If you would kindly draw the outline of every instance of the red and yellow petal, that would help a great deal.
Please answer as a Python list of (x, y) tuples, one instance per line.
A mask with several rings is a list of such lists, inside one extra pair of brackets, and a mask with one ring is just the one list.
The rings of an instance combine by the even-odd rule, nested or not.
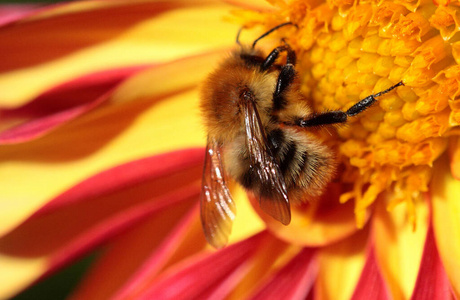
[(230, 293), (246, 274), (250, 271), (252, 263), (256, 257), (262, 250), (270, 236), (265, 232), (213, 253), (202, 253), (191, 257), (181, 263), (172, 266), (161, 276), (155, 279), (147, 286), (137, 292), (136, 299), (147, 299), (167, 297), (179, 297), (184, 294), (191, 298), (212, 298), (212, 294), (225, 296), (219, 291), (219, 287), (229, 284), (234, 288), (226, 290), (225, 294)]
[(0, 26), (7, 25), (5, 24), (11, 23), (23, 18), (29, 14), (30, 13), (34, 13), (32, 12), (36, 11), (38, 6), (34, 4), (2, 4), (0, 7)]
[(94, 264), (78, 288), (72, 295), (71, 299), (101, 299), (106, 298), (119, 299), (136, 299), (150, 286), (152, 281), (160, 276), (165, 269), (187, 257), (195, 255), (206, 247), (206, 241), (202, 232), (197, 206), (197, 193), (193, 200), (175, 204), (160, 213), (143, 220), (136, 226), (112, 239), (105, 247), (103, 256)]
[(297, 299), (304, 299), (311, 295), (312, 295), (312, 289), (318, 270), (318, 265), (315, 256), (315, 250), (307, 248), (304, 248), (287, 264), (282, 268), (274, 273), (273, 276), (264, 282), (250, 297), (255, 300), (262, 300), (271, 298), (278, 299), (294, 300)]
[[(427, 235), (429, 223), (429, 204), (425, 201), (416, 202), (414, 208), (410, 208), (411, 202), (399, 205), (393, 208), (389, 211), (384, 201), (378, 201), (373, 219), (372, 235), (375, 245), (375, 252), (377, 261), (381, 269), (383, 277), (389, 289), (392, 299), (407, 299), (412, 295), (422, 259), (423, 248)], [(407, 218), (407, 209), (414, 209), (416, 213), (416, 229)]]
[[(183, 1), (177, 0), (166, 3), (161, 1), (108, 1), (76, 2), (65, 5), (60, 5), (39, 12), (30, 17), (11, 24), (0, 31), (0, 53), (7, 58), (0, 69), (0, 88), (2, 92), (0, 99), (0, 106), (4, 108), (13, 108), (23, 105), (40, 94), (53, 87), (85, 74), (113, 68), (121, 68), (140, 64), (164, 62), (214, 49), (233, 42), (237, 26), (222, 22), (223, 16), (228, 13), (229, 6), (218, 2), (210, 1)], [(192, 34), (184, 34), (187, 28), (193, 28)]]
[(451, 287), (446, 273), (439, 256), (432, 226), (430, 226), (424, 247), (423, 254), (418, 276), (414, 290), (411, 299), (454, 299), (451, 291)]
[[(198, 108), (198, 92), (195, 88), (202, 75), (208, 72), (210, 63), (216, 56), (207, 55), (160, 66), (139, 74), (119, 86), (110, 96), (111, 105), (104, 105), (67, 124), (55, 129), (39, 139), (25, 143), (0, 146), (0, 155), (9, 161), (2, 166), (2, 184), (0, 190), (5, 208), (0, 213), (2, 219), (0, 232), (6, 232), (23, 220), (29, 215), (57, 195), (82, 180), (103, 170), (122, 163), (158, 153), (167, 152), (177, 149), (204, 145), (204, 135), (200, 123)], [(163, 85), (145, 85), (150, 80), (157, 81), (163, 76), (177, 70), (192, 70), (198, 75), (183, 81), (181, 77), (170, 77), (170, 83), (163, 81)], [(16, 189), (17, 185), (27, 186), (27, 189)]]
[(365, 264), (360, 278), (358, 282), (351, 298), (349, 298), (353, 300), (376, 299), (381, 300), (392, 299), (388, 286), (385, 281), (382, 272), (381, 268), (379, 266), (375, 252), (375, 250), (372, 246), (367, 255)]
[[(107, 241), (116, 238), (120, 233), (149, 219), (159, 219), (162, 214), (171, 222), (176, 222), (177, 214), (184, 213), (180, 208), (192, 207), (197, 202), (200, 191), (199, 183), (201, 176), (203, 149), (197, 149), (178, 152), (139, 160), (116, 167), (90, 178), (55, 198), (46, 206), (0, 239), (0, 247), (2, 266), (0, 274), (5, 283), (0, 290), (1, 297), (10, 295), (42, 276), (47, 274)], [(14, 272), (16, 266), (28, 270), (27, 274), (8, 275)], [(158, 234), (155, 239), (162, 240), (162, 235)]]
[(460, 296), (460, 244), (457, 239), (460, 235), (460, 203), (458, 200), (460, 193), (460, 182), (451, 175), (447, 158), (445, 155), (442, 159), (435, 164), (435, 172), (431, 186), (431, 193), (433, 216), (433, 226), (436, 243), (440, 257), (453, 289), (454, 294), (458, 299)]
[(369, 260), (368, 256), (369, 251), (367, 250), (369, 230), (368, 226), (344, 240), (322, 248), (318, 251), (319, 261), (319, 271), (315, 286), (315, 295), (320, 299), (325, 299), (345, 300), (350, 299), (355, 290), (360, 278), (366, 278), (369, 274), (365, 266), (366, 260)]
[(340, 204), (338, 201), (343, 187), (339, 184), (335, 183), (331, 183), (322, 197), (310, 203), (297, 206), (291, 205), (292, 217), (291, 223), (287, 226), (285, 226), (269, 216), (259, 208), (259, 206), (255, 199), (252, 199), (253, 206), (259, 215), (266, 223), (269, 229), (279, 238), (295, 245), (311, 247), (325, 246), (341, 240), (350, 236), (358, 230), (355, 220), (353, 203)]
[(41, 137), (51, 130), (64, 124), (97, 107), (101, 104), (108, 101), (113, 89), (129, 76), (133, 76), (135, 73), (147, 68), (149, 66), (138, 66), (129, 68), (109, 70), (87, 75), (72, 80), (49, 90), (22, 106), (14, 109), (0, 109), (0, 115), (2, 118), (0, 125), (2, 130), (0, 133), (0, 144), (12, 144), (24, 142)]

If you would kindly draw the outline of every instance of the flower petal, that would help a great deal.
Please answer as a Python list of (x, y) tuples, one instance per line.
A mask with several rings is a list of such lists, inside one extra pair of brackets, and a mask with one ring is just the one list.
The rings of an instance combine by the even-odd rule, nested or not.
[(273, 276), (261, 286), (259, 290), (250, 297), (254, 300), (259, 299), (267, 299), (271, 298), (278, 299), (305, 299), (310, 293), (318, 270), (318, 266), (316, 262), (313, 258), (314, 250), (306, 248), (304, 248), (299, 254), (292, 258), (290, 262), (280, 270), (273, 274)]
[(342, 300), (350, 299), (356, 288), (358, 281), (362, 276), (365, 265), (366, 259), (369, 229), (368, 226), (346, 239), (337, 243), (324, 247), (319, 250), (319, 273), (315, 288), (315, 295), (320, 299), (327, 299)]
[[(201, 146), (205, 144), (198, 112), (198, 91), (193, 89), (197, 83), (210, 69), (217, 55), (217, 54), (197, 57), (172, 63), (143, 72), (131, 78), (114, 91), (111, 97), (112, 105), (104, 105), (65, 125), (58, 128), (39, 139), (21, 144), (0, 146), (0, 159), (9, 162), (1, 165), (0, 178), (2, 182), (0, 189), (3, 208), (0, 212), (0, 234), (15, 226), (48, 201), (65, 190), (92, 175), (122, 163), (159, 153), (187, 147)], [(160, 85), (145, 84), (150, 80), (157, 82), (163, 76), (167, 76), (177, 69), (187, 71), (194, 70), (195, 77), (168, 76)], [(26, 189), (17, 189), (17, 185), (29, 187)]]
[(252, 257), (263, 241), (267, 237), (267, 233), (260, 234), (236, 244), (232, 245), (212, 254), (207, 253), (191, 259), (182, 266), (175, 266), (168, 272), (169, 274), (159, 278), (137, 299), (154, 299), (184, 297), (191, 299), (199, 298), (201, 294), (205, 292), (214, 285), (219, 285), (224, 279), (246, 261)]
[(376, 256), (372, 247), (369, 251), (365, 265), (355, 290), (351, 298), (352, 300), (369, 299), (383, 300), (388, 299), (392, 299), (390, 296), (390, 292), (387, 290), (383, 276), (377, 262)]
[(452, 174), (452, 175), (455, 179), (460, 180), (460, 138), (458, 137), (452, 137), (452, 138), (449, 149), (450, 159), (450, 170)]
[(438, 250), (437, 249), (432, 226), (430, 226), (427, 237), (423, 253), (421, 265), (415, 287), (411, 299), (417, 300), (424, 299), (452, 299), (450, 284), (439, 256)]
[(457, 196), (460, 195), (460, 181), (451, 176), (448, 160), (446, 156), (443, 157), (437, 161), (434, 167), (434, 173), (431, 188), (431, 192), (433, 215), (433, 226), (435, 238), (439, 253), (450, 282), (452, 285), (454, 295), (460, 299), (460, 244), (457, 239), (460, 235), (460, 203)]
[(196, 201), (190, 211), (188, 205), (176, 205), (169, 210), (148, 219), (128, 231), (121, 234), (110, 241), (100, 259), (94, 264), (78, 289), (70, 298), (77, 299), (136, 299), (140, 293), (150, 286), (150, 282), (162, 271), (171, 264), (171, 261), (181, 260), (185, 257), (191, 256), (202, 250), (206, 245), (199, 218)]
[(238, 27), (221, 21), (223, 16), (228, 13), (229, 5), (212, 1), (186, 1), (176, 0), (167, 2), (159, 1), (118, 1), (76, 2), (56, 7), (52, 10), (45, 10), (11, 26), (3, 27), (0, 33), (0, 55), (5, 58), (0, 68), (0, 107), (11, 108), (21, 106), (54, 86), (85, 74), (108, 69), (150, 63), (163, 62), (199, 53), (211, 49), (233, 44)]
[(259, 206), (258, 201), (251, 197), (251, 202), (254, 208), (259, 215), (266, 223), (269, 229), (279, 238), (295, 245), (299, 245), (313, 247), (331, 244), (351, 235), (358, 230), (356, 226), (354, 211), (354, 205), (351, 201), (344, 204), (339, 203), (339, 199), (342, 187), (336, 183), (331, 183), (322, 197), (316, 201), (306, 204), (291, 207), (292, 213), (292, 219), (289, 225), (285, 226), (262, 211)]
[(389, 288), (392, 298), (397, 299), (408, 299), (412, 294), (420, 267), (423, 248), (427, 237), (429, 218), (428, 205), (426, 201), (417, 201), (415, 204), (416, 219), (417, 229), (413, 228), (413, 225), (407, 217), (407, 209), (412, 209), (401, 203), (388, 212), (384, 199), (377, 202), (373, 219), (372, 235), (375, 242), (375, 255), (385, 281)]
[[(0, 262), (1, 260), (0, 276), (8, 279), (0, 290), (0, 297), (4, 298), (43, 274), (52, 272), (64, 264), (99, 245), (105, 240), (110, 239), (143, 220), (150, 219), (154, 215), (160, 220), (156, 212), (175, 223), (174, 216), (182, 211), (180, 207), (189, 207), (198, 200), (200, 189), (197, 183), (201, 177), (202, 161), (202, 148), (198, 151), (184, 151), (141, 160), (115, 168), (86, 181), (60, 197), (5, 236), (0, 239)], [(15, 277), (7, 275), (20, 265), (25, 270), (34, 271), (27, 274), (19, 273)], [(164, 210), (171, 207), (172, 213), (166, 213)], [(169, 192), (172, 186), (176, 187), (173, 192)], [(185, 206), (177, 203), (189, 203)]]
[(259, 11), (267, 11), (272, 10), (275, 8), (273, 6), (268, 3), (271, 1), (261, 0), (253, 0), (249, 1), (237, 0), (224, 0), (224, 1), (248, 10)]
[(2, 4), (0, 7), (0, 26), (10, 23), (22, 18), (28, 14), (28, 13), (37, 9), (37, 5), (33, 4)]
[[(138, 293), (145, 288), (149, 286), (150, 281), (161, 271), (166, 267), (174, 263), (182, 258), (191, 257), (206, 247), (207, 243), (202, 232), (202, 228), (199, 216), (198, 206), (190, 212), (190, 214), (181, 220), (156, 250), (148, 258), (144, 260), (141, 266), (126, 283), (121, 286), (116, 293), (114, 299), (119, 299), (136, 298)], [(126, 254), (126, 247), (118, 242), (120, 253)], [(96, 284), (92, 287), (100, 291), (100, 284)], [(102, 274), (107, 272), (107, 267), (100, 270)], [(117, 264), (111, 264), (113, 267)], [(90, 299), (86, 297), (79, 298)], [(99, 283), (98, 279), (95, 283)], [(97, 297), (94, 299), (101, 299)]]
[[(0, 144), (5, 144), (22, 142), (39, 137), (56, 127), (98, 106), (109, 98), (109, 91), (125, 78), (147, 67), (135, 67), (115, 70), (110, 70), (84, 76), (58, 86), (44, 93), (25, 105), (15, 109), (6, 109), (0, 110), (0, 114), (2, 117), (2, 127), (10, 126), (8, 124), (15, 124), (15, 126), (7, 129), (0, 133)], [(61, 101), (65, 98), (65, 102)]]

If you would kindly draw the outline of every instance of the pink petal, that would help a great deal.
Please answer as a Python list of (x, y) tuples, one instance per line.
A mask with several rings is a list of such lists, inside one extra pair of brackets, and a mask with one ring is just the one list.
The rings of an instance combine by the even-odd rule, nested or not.
[(199, 181), (201, 177), (203, 149), (190, 149), (147, 158), (125, 164), (92, 177), (59, 196), (11, 232), (0, 238), (0, 252), (13, 257), (28, 257), (32, 258), (45, 257), (48, 261), (48, 265), (43, 271), (45, 276), (87, 252), (145, 220), (167, 218), (172, 222), (176, 222), (178, 216), (173, 212), (174, 217), (164, 211), (169, 208), (173, 211), (183, 211), (175, 208), (179, 205), (186, 211), (197, 203), (200, 192)]
[(207, 245), (202, 231), (199, 216), (198, 204), (196, 200), (190, 210), (188, 205), (175, 205), (165, 210), (128, 231), (112, 239), (105, 249), (104, 253), (92, 267), (85, 277), (79, 288), (71, 298), (75, 299), (137, 299), (139, 294), (149, 287), (152, 280), (157, 277), (160, 272), (173, 263), (194, 255), (204, 249)]
[[(163, 242), (150, 257), (144, 260), (143, 264), (129, 280), (119, 290), (113, 298), (114, 300), (131, 298), (135, 297), (141, 287), (147, 286), (152, 278), (156, 276), (166, 264), (171, 257), (176, 253), (176, 251), (187, 238), (187, 234), (190, 235), (190, 228), (195, 226), (191, 223), (199, 216), (198, 211), (198, 206), (187, 216), (187, 217), (180, 221)], [(203, 235), (201, 241), (197, 240), (193, 241), (195, 245), (201, 245), (203, 248), (206, 244), (206, 242)], [(199, 230), (201, 231), (201, 226), (199, 226)]]
[(36, 98), (22, 107), (11, 109), (6, 109), (0, 110), (0, 114), (3, 122), (10, 120), (28, 118), (32, 119), (31, 120), (12, 128), (6, 130), (0, 133), (0, 144), (7, 144), (24, 142), (41, 136), (53, 129), (67, 122), (96, 107), (108, 99), (111, 91), (124, 79), (146, 68), (146, 66), (139, 66), (121, 69), (109, 70), (88, 75), (57, 86)]
[(222, 282), (243, 264), (252, 257), (263, 241), (267, 237), (267, 233), (263, 232), (243, 241), (225, 248), (212, 254), (206, 253), (198, 257), (192, 258), (182, 266), (176, 266), (166, 275), (154, 282), (148, 290), (136, 299), (172, 299), (176, 298), (185, 299), (198, 299), (212, 287), (218, 285)]
[(365, 264), (367, 260), (368, 248), (369, 225), (367, 225), (361, 230), (360, 230), (353, 235), (339, 242), (320, 248), (318, 252), (319, 270), (314, 289), (315, 299), (338, 299), (336, 300), (350, 299), (362, 274)]
[(33, 4), (18, 4), (20, 5), (13, 4), (1, 5), (0, 8), (0, 26), (2, 26), (20, 19), (28, 15), (30, 12), (35, 10), (35, 9), (40, 6)]
[(224, 0), (224, 2), (226, 2), (232, 5), (241, 7), (248, 10), (259, 11), (266, 11), (275, 10), (274, 6), (269, 3), (271, 1), (261, 0), (253, 0), (249, 1), (239, 0)]
[(432, 214), (432, 224), (438, 252), (451, 284), (453, 293), (458, 300), (460, 297), (460, 244), (459, 240), (460, 232), (460, 204), (459, 200), (460, 190), (460, 181), (451, 175), (447, 156), (443, 156), (437, 160), (434, 166), (434, 172), (431, 184), (430, 190)]
[(139, 205), (119, 213), (112, 217), (107, 218), (95, 226), (86, 231), (80, 236), (75, 237), (71, 242), (60, 249), (50, 257), (48, 273), (52, 272), (73, 260), (90, 251), (96, 247), (145, 220), (151, 218), (156, 218), (156, 213), (162, 213), (167, 208), (178, 204), (184, 202), (196, 203), (199, 197), (200, 192), (200, 188), (190, 188), (186, 189), (179, 189), (175, 192), (165, 196), (156, 199), (150, 203)]
[(253, 299), (267, 299), (271, 298), (276, 299), (293, 299), (305, 299), (311, 291), (318, 270), (316, 262), (313, 258), (314, 250), (305, 247), (301, 252), (292, 259), (289, 263), (276, 273), (250, 298)]
[(374, 242), (374, 249), (377, 261), (386, 284), (391, 294), (391, 298), (398, 299), (408, 299), (412, 294), (419, 271), (423, 253), (423, 248), (425, 244), (430, 221), (429, 214), (429, 205), (427, 201), (415, 201), (414, 208), (416, 212), (415, 217), (416, 231), (408, 218), (408, 206), (403, 203), (389, 210), (387, 208), (388, 199), (384, 199), (388, 194), (381, 197), (380, 201), (376, 203), (372, 219), (371, 235)]
[[(32, 13), (30, 18), (22, 19), (3, 28), (0, 53), (4, 57), (9, 57), (0, 64), (0, 71), (5, 72), (37, 65), (62, 57), (84, 48), (102, 43), (115, 37), (125, 30), (143, 21), (180, 8), (198, 6), (197, 2), (176, 0), (167, 2), (157, 1), (90, 1), (97, 4), (77, 1), (48, 6), (39, 9)], [(88, 34), (89, 30), (93, 34)]]
[[(67, 206), (76, 203), (86, 201), (115, 193), (127, 188), (142, 184), (148, 181), (157, 179), (166, 178), (171, 175), (175, 177), (185, 177), (174, 180), (174, 187), (179, 187), (185, 183), (190, 182), (192, 173), (188, 173), (187, 170), (201, 169), (203, 161), (203, 149), (200, 148), (196, 149), (186, 149), (144, 158), (121, 165), (95, 175), (83, 181), (52, 200), (34, 214), (31, 218), (57, 210), (63, 206)], [(163, 186), (163, 188), (155, 192), (168, 191), (172, 186)], [(173, 174), (180, 173), (177, 175)]]
[(229, 297), (234, 290), (237, 285), (243, 282), (250, 271), (252, 265), (250, 261), (245, 261), (233, 271), (217, 285), (210, 288), (204, 293), (200, 295), (200, 299), (207, 299), (211, 300), (216, 299), (224, 299)]
[(359, 280), (354, 293), (351, 299), (353, 300), (357, 300), (361, 299), (365, 300), (369, 299), (378, 300), (382, 300), (391, 299), (390, 294), (386, 286), (382, 275), (377, 263), (375, 255), (374, 248), (372, 247), (369, 252), (365, 265), (363, 269), (361, 277)]
[(433, 299), (453, 299), (453, 296), (448, 278), (441, 261), (439, 255), (434, 237), (433, 228), (430, 226), (425, 244), (419, 273), (411, 299), (416, 300), (420, 300), (424, 299), (428, 300)]
[(87, 201), (107, 195), (114, 194), (121, 190), (145, 183), (152, 180), (166, 178), (173, 176), (172, 185), (165, 186), (165, 182), (161, 182), (162, 186), (157, 186), (156, 194), (163, 193), (186, 184), (188, 184), (194, 180), (188, 170), (194, 172), (197, 168), (201, 179), (201, 170), (204, 157), (204, 150), (200, 148), (196, 149), (186, 149), (145, 158), (127, 163), (110, 169), (95, 175), (85, 180), (52, 200), (34, 214), (34, 217), (54, 211), (64, 206), (68, 206), (75, 203)]

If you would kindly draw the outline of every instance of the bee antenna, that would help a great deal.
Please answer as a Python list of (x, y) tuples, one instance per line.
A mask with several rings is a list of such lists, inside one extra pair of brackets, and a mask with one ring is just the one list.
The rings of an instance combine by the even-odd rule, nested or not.
[(236, 43), (240, 46), (242, 46), (239, 40), (240, 35), (243, 29), (244, 29), (244, 25), (243, 27), (241, 27), (238, 31), (236, 38)]
[(276, 30), (282, 27), (289, 25), (293, 25), (297, 27), (298, 27), (297, 25), (292, 23), (293, 22), (286, 22), (281, 24), (280, 24), (272, 28), (263, 34), (254, 41), (252, 45), (252, 48), (254, 48), (257, 42), (271, 33)]

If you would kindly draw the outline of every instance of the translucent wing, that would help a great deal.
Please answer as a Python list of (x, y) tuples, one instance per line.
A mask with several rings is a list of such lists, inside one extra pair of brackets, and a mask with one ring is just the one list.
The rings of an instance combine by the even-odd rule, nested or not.
[(236, 209), (230, 193), (226, 184), (220, 146), (213, 140), (208, 138), (202, 182), (201, 201), (201, 219), (204, 232), (206, 238), (209, 243), (216, 248), (220, 248), (226, 245), (236, 213)]
[(262, 183), (260, 192), (260, 207), (268, 214), (285, 225), (289, 224), (291, 219), (290, 205), (287, 193), (286, 185), (278, 164), (275, 159), (269, 147), (266, 135), (256, 107), (252, 93), (248, 91), (243, 95), (244, 100), (243, 109), (247, 142), (248, 148), (251, 158), (251, 165), (255, 170)]

